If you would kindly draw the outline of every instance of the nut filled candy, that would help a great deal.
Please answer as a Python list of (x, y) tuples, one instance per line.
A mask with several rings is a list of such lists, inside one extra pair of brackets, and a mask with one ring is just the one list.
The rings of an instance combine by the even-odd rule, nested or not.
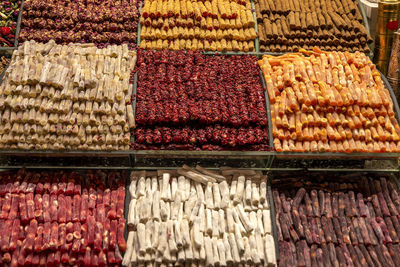
[(300, 51), (303, 53), (287, 54), (279, 57), (265, 56), (258, 62), (263, 72), (271, 105), (271, 115), (275, 150), (279, 152), (343, 152), (347, 153), (356, 152), (400, 152), (400, 128), (393, 109), (393, 101), (375, 66), (366, 55), (358, 52), (354, 53), (342, 52), (324, 52), (314, 47), (314, 51)]
[(160, 50), (164, 49), (177, 50), (195, 50), (218, 51), (255, 51), (254, 40), (257, 36), (254, 26), (255, 24), (250, 1), (222, 0), (200, 1), (176, 0), (151, 0), (145, 1), (142, 11), (140, 22), (142, 26), (140, 35), (141, 39), (140, 47), (146, 49), (153, 49)]
[(13, 53), (13, 57), (0, 86), (1, 119), (0, 130), (0, 149), (48, 150), (129, 150), (130, 138), (130, 128), (135, 127), (131, 103), (132, 86), (130, 82), (130, 74), (136, 63), (136, 53), (129, 50), (127, 45), (115, 46), (109, 46), (104, 49), (99, 49), (92, 44), (57, 45), (53, 40), (43, 45), (32, 40), (24, 43)]

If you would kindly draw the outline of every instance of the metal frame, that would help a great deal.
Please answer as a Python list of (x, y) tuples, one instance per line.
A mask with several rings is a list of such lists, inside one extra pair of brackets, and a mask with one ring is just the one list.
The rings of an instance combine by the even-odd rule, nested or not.
[(267, 111), (268, 127), (269, 141), (269, 145), (273, 150), (274, 146), (273, 139), (274, 139), (272, 129), (271, 107), (269, 96), (267, 88), (266, 83), (262, 69), (261, 70), (261, 66), (259, 70), (261, 82), (264, 90), (265, 99)]
[[(289, 171), (292, 172), (296, 172), (305, 171), (314, 173), (319, 172), (356, 172), (375, 173), (399, 173), (400, 175), (400, 170), (398, 169), (363, 169), (357, 168), (353, 169), (349, 168), (270, 168), (268, 169), (269, 173)], [(400, 190), (400, 185), (399, 188)]]
[(137, 29), (137, 48), (139, 48), (141, 41), (140, 35), (141, 31), (141, 26), (140, 19), (141, 15), (142, 3), (143, 3), (145, 2), (141, 2), (140, 5), (139, 10), (138, 8), (139, 16), (139, 17)]
[(254, 39), (255, 45), (255, 51), (258, 52), (259, 52), (259, 44), (258, 29), (257, 16), (256, 11), (255, 4), (254, 0), (250, 0), (251, 4), (252, 11), (254, 22), (255, 20), (255, 30), (257, 34), (257, 36), (255, 40)]
[(17, 27), (15, 37), (15, 41), (14, 46), (17, 47), (18, 47), (19, 43), (18, 38), (20, 33), (21, 27), (22, 18), (23, 14), (23, 8), (25, 0), (22, 0), (21, 5), (20, 11), (17, 22)]
[(133, 150), (132, 155), (138, 157), (142, 157), (173, 158), (224, 158), (228, 157), (231, 159), (266, 159), (271, 156), (274, 156), (275, 153), (270, 151), (199, 151), (177, 150)]
[[(124, 209), (125, 227), (124, 234), (124, 238), (127, 242), (128, 238), (129, 229), (128, 222), (129, 211), (130, 199), (130, 194), (129, 190), (130, 182), (130, 171), (127, 171), (125, 183), (125, 192)], [(121, 251), (121, 255), (124, 256), (125, 252), (126, 251), (122, 252)]]
[(279, 262), (280, 255), (279, 246), (278, 236), (277, 231), (276, 218), (276, 214), (275, 205), (272, 194), (271, 178), (269, 177), (267, 177), (267, 192), (270, 205), (270, 211), (272, 230), (271, 235), (273, 236), (275, 245), (275, 253), (277, 262)]
[(0, 150), (0, 155), (11, 156), (42, 156), (61, 157), (59, 156), (70, 157), (82, 156), (86, 157), (89, 156), (93, 157), (97, 157), (101, 156), (106, 157), (123, 157), (131, 155), (131, 151), (90, 151), (92, 150), (84, 151), (70, 151), (66, 150), (64, 151), (42, 150), (44, 151), (38, 150)]
[(25, 168), (38, 169), (42, 169), (46, 168), (51, 169), (100, 169), (112, 169), (116, 170), (121, 169), (131, 169), (133, 165), (132, 158), (128, 155), (125, 157), (110, 157), (106, 156), (98, 157), (83, 156), (73, 157), (53, 157), (41, 156), (32, 157), (10, 156), (6, 156), (0, 155), (0, 169), (8, 169), (6, 168), (14, 169)]

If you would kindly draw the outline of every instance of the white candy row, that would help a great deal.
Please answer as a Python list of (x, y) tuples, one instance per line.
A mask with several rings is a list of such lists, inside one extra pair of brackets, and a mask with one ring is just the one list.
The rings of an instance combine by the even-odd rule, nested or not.
[(224, 176), (215, 176), (213, 181), (221, 182), (209, 182), (212, 177), (202, 172), (191, 170), (191, 174), (186, 176), (168, 172), (151, 174), (132, 172), (130, 190), (131, 199), (129, 207), (128, 224), (133, 231), (129, 231), (128, 248), (124, 258), (124, 265), (128, 265), (147, 262), (158, 263), (176, 263), (183, 264), (189, 262), (198, 262), (199, 265), (212, 266), (218, 265), (223, 266), (234, 264), (275, 265), (276, 261), (274, 240), (271, 234), (271, 219), (267, 194), (266, 181), (254, 182), (239, 173), (234, 175), (229, 186)]

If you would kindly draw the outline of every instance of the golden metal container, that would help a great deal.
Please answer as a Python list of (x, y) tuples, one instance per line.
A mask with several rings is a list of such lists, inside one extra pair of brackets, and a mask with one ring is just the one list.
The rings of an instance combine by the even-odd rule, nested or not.
[(389, 65), (388, 73), (387, 78), (395, 94), (398, 101), (400, 100), (400, 30), (394, 33), (394, 34), (392, 50)]
[(389, 59), (393, 40), (393, 36), (394, 32), (398, 29), (399, 24), (400, 6), (400, 0), (385, 0), (379, 2), (378, 7), (379, 8), (378, 13), (377, 26), (375, 42), (374, 57), (374, 62), (377, 66), (380, 71), (385, 75), (387, 75)]

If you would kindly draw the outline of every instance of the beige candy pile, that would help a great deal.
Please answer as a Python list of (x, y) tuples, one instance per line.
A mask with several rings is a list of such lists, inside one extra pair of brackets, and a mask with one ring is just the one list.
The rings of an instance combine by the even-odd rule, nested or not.
[(132, 108), (130, 104), (132, 92), (132, 86), (129, 81), (131, 72), (136, 64), (136, 52), (128, 50), (126, 45), (118, 46), (114, 45), (104, 49), (98, 49), (92, 44), (80, 44), (58, 45), (53, 41), (43, 44), (32, 41), (25, 43), (14, 52), (11, 64), (7, 70), (0, 86), (0, 105), (1, 109), (0, 144), (0, 149), (49, 150), (128, 150), (130, 142), (130, 128), (134, 128), (134, 121)]

